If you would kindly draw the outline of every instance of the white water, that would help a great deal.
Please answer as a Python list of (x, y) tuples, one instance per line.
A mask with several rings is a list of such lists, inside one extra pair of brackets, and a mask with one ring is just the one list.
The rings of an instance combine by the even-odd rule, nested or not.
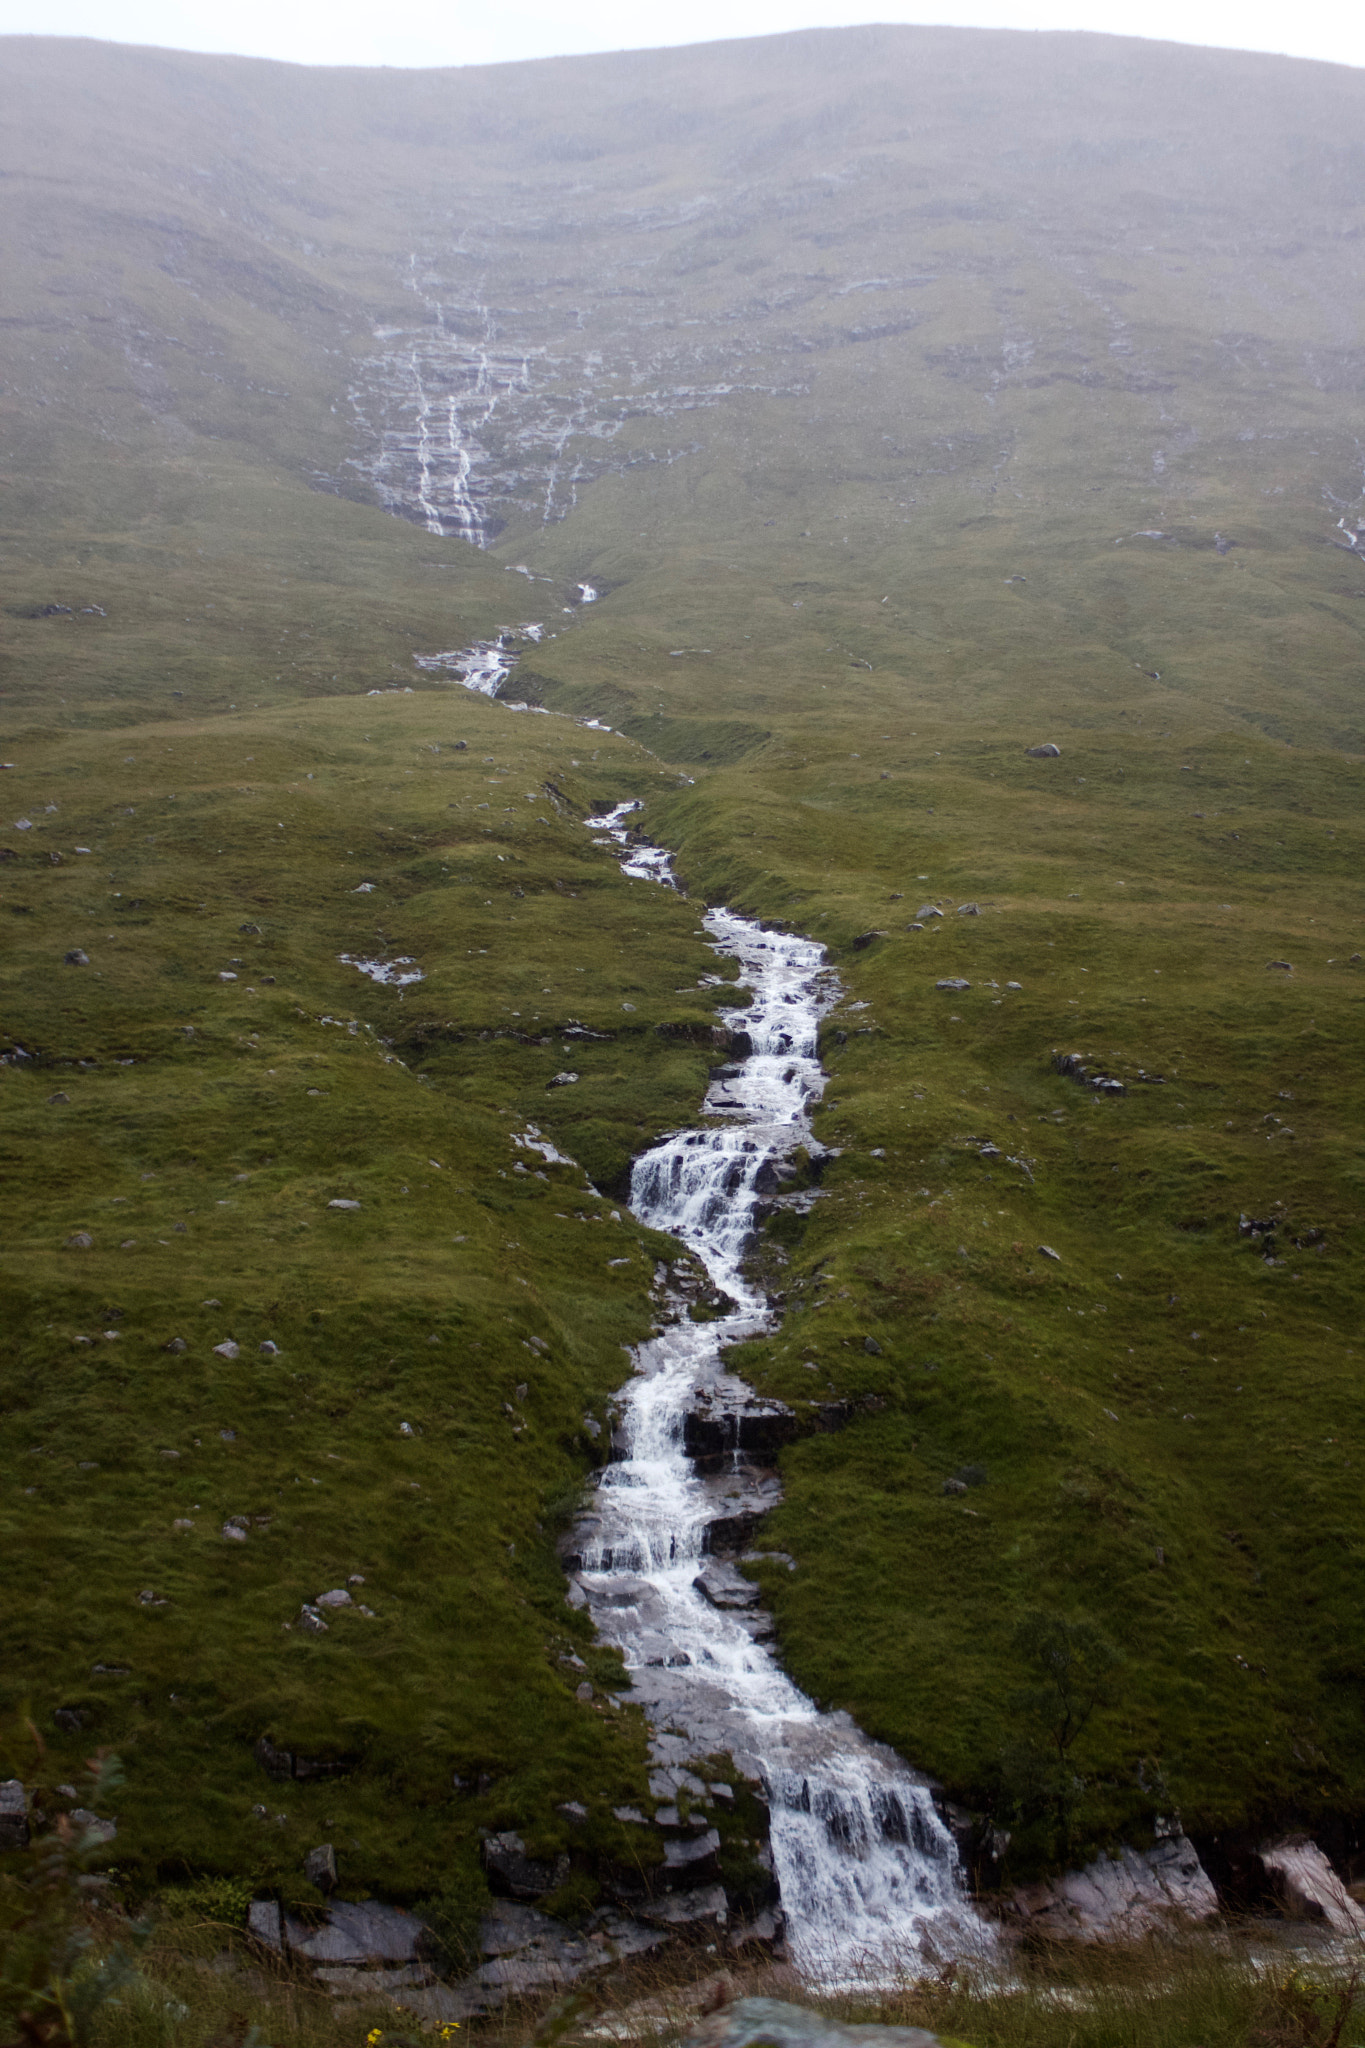
[[(807, 1113), (825, 1085), (817, 1054), (817, 1025), (830, 992), (817, 943), (762, 928), (722, 908), (704, 916), (717, 954), (739, 960), (749, 1001), (721, 1014), (732, 1029), (749, 1033), (754, 1052), (710, 1086), (700, 1127), (676, 1133), (635, 1162), (630, 1206), (650, 1226), (676, 1235), (736, 1305), (719, 1320), (698, 1325), (683, 1316), (638, 1350), (617, 1439), (626, 1454), (600, 1474), (590, 1517), (579, 1530), (580, 1581), (600, 1636), (620, 1647), (652, 1726), (657, 1796), (668, 1796), (667, 1771), (721, 1749), (763, 1783), (770, 1803), (772, 1848), (792, 1959), (807, 1976), (829, 1984), (888, 1978), (947, 1953), (985, 1947), (984, 1931), (963, 1898), (955, 1847), (924, 1784), (890, 1751), (868, 1740), (845, 1713), (822, 1714), (782, 1671), (763, 1643), (771, 1626), (756, 1604), (755, 1591), (732, 1564), (709, 1557), (708, 1528), (721, 1516), (762, 1510), (781, 1495), (776, 1478), (735, 1450), (717, 1461), (726, 1469), (705, 1477), (682, 1449), (686, 1416), (725, 1416), (731, 1442), (766, 1411), (724, 1367), (723, 1347), (769, 1328), (773, 1319), (741, 1270), (760, 1174), (814, 1143)], [(624, 851), (623, 871), (674, 886), (663, 851), (629, 843), (626, 819), (637, 806), (626, 803), (587, 825)]]

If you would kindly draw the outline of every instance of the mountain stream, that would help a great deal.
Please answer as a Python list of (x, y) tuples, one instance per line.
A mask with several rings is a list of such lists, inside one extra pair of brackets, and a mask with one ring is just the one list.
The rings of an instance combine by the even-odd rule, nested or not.
[[(717, 955), (739, 961), (747, 1002), (721, 1015), (753, 1048), (712, 1080), (697, 1128), (675, 1132), (634, 1162), (629, 1205), (640, 1221), (677, 1237), (732, 1305), (714, 1321), (694, 1322), (679, 1298), (677, 1318), (636, 1351), (634, 1377), (620, 1396), (615, 1460), (604, 1468), (574, 1540), (576, 1600), (585, 1599), (601, 1638), (619, 1646), (652, 1727), (653, 1796), (668, 1800), (702, 1757), (723, 1750), (764, 1787), (771, 1816), (771, 1847), (791, 1958), (804, 1975), (829, 1984), (884, 1979), (983, 1943), (984, 1931), (965, 1901), (954, 1844), (923, 1781), (840, 1712), (823, 1714), (783, 1673), (765, 1643), (772, 1633), (755, 1585), (730, 1560), (761, 1513), (780, 1497), (774, 1450), (792, 1425), (790, 1410), (760, 1400), (724, 1366), (725, 1347), (771, 1328), (774, 1318), (743, 1273), (743, 1256), (761, 1194), (773, 1191), (798, 1147), (818, 1151), (808, 1117), (825, 1084), (817, 1053), (817, 1024), (834, 991), (818, 943), (761, 927), (721, 907), (703, 919)], [(615, 845), (625, 873), (674, 887), (666, 852), (631, 841), (627, 803), (587, 822), (600, 842)]]

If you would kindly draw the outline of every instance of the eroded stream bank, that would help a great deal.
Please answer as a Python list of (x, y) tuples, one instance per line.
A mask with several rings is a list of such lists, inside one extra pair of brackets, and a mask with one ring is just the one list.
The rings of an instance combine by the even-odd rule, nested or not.
[[(986, 1931), (966, 1903), (954, 1844), (922, 1780), (842, 1714), (822, 1714), (785, 1674), (766, 1645), (772, 1631), (755, 1586), (737, 1567), (755, 1520), (781, 1495), (773, 1465), (791, 1420), (788, 1410), (762, 1403), (724, 1367), (725, 1348), (772, 1326), (771, 1314), (741, 1266), (757, 1204), (789, 1178), (798, 1148), (817, 1150), (809, 1115), (825, 1084), (816, 1049), (819, 1020), (834, 992), (819, 944), (768, 930), (725, 909), (710, 909), (703, 920), (717, 954), (738, 961), (748, 1001), (721, 1014), (735, 1044), (752, 1048), (713, 1079), (697, 1127), (675, 1133), (635, 1161), (629, 1202), (642, 1222), (675, 1236), (733, 1307), (714, 1321), (693, 1322), (682, 1289), (674, 1289), (674, 1319), (636, 1353), (634, 1377), (622, 1392), (614, 1461), (604, 1469), (572, 1540), (573, 1599), (587, 1604), (602, 1639), (619, 1646), (652, 1729), (652, 1793), (661, 1805), (671, 1861), (704, 1860), (704, 1818), (691, 1831), (676, 1804), (679, 1787), (707, 1755), (724, 1750), (765, 1789), (781, 1925), (792, 1960), (808, 1977), (828, 1984), (922, 1968), (926, 1959), (984, 1944)], [(666, 852), (630, 842), (631, 802), (586, 823), (621, 854), (624, 872), (674, 886)]]

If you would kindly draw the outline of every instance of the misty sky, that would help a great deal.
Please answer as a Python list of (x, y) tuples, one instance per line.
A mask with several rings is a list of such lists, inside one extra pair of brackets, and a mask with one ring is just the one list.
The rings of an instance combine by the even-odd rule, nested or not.
[(849, 0), (658, 0), (646, 8), (634, 0), (536, 0), (504, 6), (490, 0), (408, 0), (400, 9), (365, 0), (170, 0), (0, 0), (0, 33), (62, 34), (324, 64), (419, 66), (501, 62), (541, 56), (686, 43), (872, 20), (1033, 29), (1081, 29), (1276, 52), (1365, 67), (1365, 10), (1344, 0), (1304, 8), (1258, 0), (989, 0), (958, 0), (922, 6)]

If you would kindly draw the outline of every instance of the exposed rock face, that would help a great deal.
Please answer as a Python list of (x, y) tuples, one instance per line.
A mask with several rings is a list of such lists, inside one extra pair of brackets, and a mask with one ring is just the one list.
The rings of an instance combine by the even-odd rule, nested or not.
[(1192, 1844), (1183, 1834), (1170, 1834), (1142, 1854), (1125, 1846), (1114, 1856), (1101, 1856), (1083, 1870), (1018, 1889), (1003, 1912), (1006, 1925), (1022, 1933), (1044, 1935), (1052, 1939), (1091, 1942), (1113, 1939), (1135, 1940), (1179, 1920), (1198, 1922), (1212, 1917), (1218, 1910), (1217, 1896)]
[(683, 2048), (752, 2048), (762, 2043), (773, 2048), (939, 2048), (940, 2037), (920, 2028), (869, 2024), (848, 2026), (820, 2013), (770, 1998), (747, 1998), (725, 2006), (707, 2018), (688, 2036)]
[(1308, 1838), (1294, 1837), (1262, 1845), (1257, 1857), (1286, 1914), (1292, 1919), (1324, 1921), (1334, 1932), (1359, 1937), (1365, 1934), (1365, 1912), (1349, 1895), (1321, 1849)]

